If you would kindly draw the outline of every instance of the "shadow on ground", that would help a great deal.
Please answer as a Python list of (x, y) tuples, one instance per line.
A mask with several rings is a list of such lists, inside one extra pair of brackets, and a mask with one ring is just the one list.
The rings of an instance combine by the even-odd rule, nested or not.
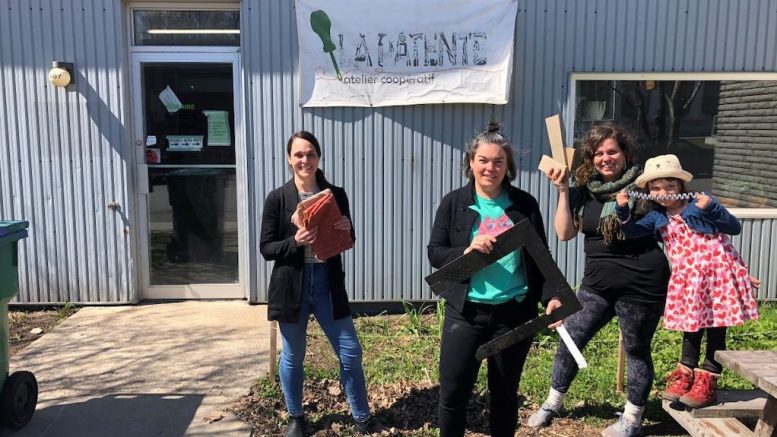
[[(110, 395), (97, 398), (87, 399), (82, 402), (67, 402), (36, 409), (34, 416), (35, 420), (21, 430), (13, 431), (9, 429), (0, 432), (0, 436), (22, 437), (27, 436), (118, 436), (184, 435), (202, 401), (204, 394), (150, 394), (132, 394)], [(76, 434), (72, 434), (67, 430), (73, 430)]]

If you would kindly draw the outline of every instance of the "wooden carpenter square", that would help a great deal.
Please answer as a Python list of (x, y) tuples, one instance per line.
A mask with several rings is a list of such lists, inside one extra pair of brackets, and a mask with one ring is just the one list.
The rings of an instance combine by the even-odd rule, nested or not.
[(497, 236), (491, 252), (487, 254), (477, 251), (472, 251), (457, 258), (425, 278), (433, 292), (439, 295), (456, 283), (460, 283), (471, 277), (475, 273), (493, 263), (522, 246), (524, 238), (522, 234), (524, 228), (523, 223), (534, 232), (526, 219), (518, 224), (503, 232)]
[(523, 220), (498, 236), (489, 255), (478, 251), (472, 251), (457, 258), (425, 278), (433, 292), (439, 294), (449, 289), (452, 285), (465, 281), (475, 273), (513, 251), (523, 247), (534, 261), (544, 278), (553, 295), (563, 304), (549, 315), (544, 314), (481, 346), (476, 353), (476, 359), (481, 360), (498, 352), (532, 335), (556, 321), (562, 320), (582, 308), (579, 302), (564, 276), (552, 258), (550, 253), (528, 220)]

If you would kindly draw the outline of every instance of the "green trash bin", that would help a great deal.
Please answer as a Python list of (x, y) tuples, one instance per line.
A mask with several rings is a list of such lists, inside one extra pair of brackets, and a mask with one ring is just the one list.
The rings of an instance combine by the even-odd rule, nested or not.
[(38, 391), (37, 381), (32, 373), (24, 371), (18, 371), (13, 374), (9, 375), (9, 343), (8, 302), (18, 293), (18, 241), (27, 237), (28, 221), (0, 221), (0, 367), (0, 420), (0, 424), (14, 428), (21, 428), (29, 422), (34, 412), (37, 401)]

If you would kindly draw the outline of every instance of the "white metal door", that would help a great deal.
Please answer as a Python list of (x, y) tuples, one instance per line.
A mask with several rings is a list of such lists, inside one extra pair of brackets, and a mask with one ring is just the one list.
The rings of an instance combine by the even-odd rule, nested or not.
[(244, 287), (245, 267), (245, 178), (241, 111), (238, 52), (230, 53), (185, 51), (176, 53), (144, 52), (132, 54), (132, 86), (138, 222), (137, 243), (142, 299), (241, 298), (246, 296)]

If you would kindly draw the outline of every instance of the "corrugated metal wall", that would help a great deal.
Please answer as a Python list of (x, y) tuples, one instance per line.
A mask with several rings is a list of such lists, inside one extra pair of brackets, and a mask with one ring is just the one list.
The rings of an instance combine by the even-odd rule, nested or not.
[(763, 282), (757, 296), (762, 299), (777, 300), (777, 271), (774, 267), (777, 263), (777, 219), (748, 219), (741, 219), (742, 227), (742, 234), (733, 238), (733, 242), (740, 252), (743, 258), (749, 265), (751, 273)]
[[(126, 135), (127, 102), (124, 96), (126, 70), (122, 10), (120, 1), (98, 0), (49, 1), (45, 0), (0, 0), (0, 167), (0, 218), (30, 220), (30, 237), (20, 245), (20, 292), (15, 301), (35, 303), (56, 302), (129, 302), (134, 286), (129, 237), (123, 230), (129, 225)], [(51, 86), (46, 79), (53, 60), (75, 62), (75, 84), (67, 90)], [(118, 202), (122, 208), (116, 213), (105, 206), (112, 201)]]
[[(361, 301), (433, 298), (422, 279), (430, 271), (425, 252), (434, 212), (442, 195), (464, 183), (459, 171), (464, 143), (493, 117), (503, 122), (519, 153), (520, 173), (515, 184), (538, 197), (547, 221), (551, 222), (557, 195), (535, 168), (541, 154), (548, 152), (543, 118), (559, 111), (571, 121), (569, 98), (570, 72), (756, 72), (777, 70), (777, 3), (768, 1), (580, 0), (528, 0), (519, 2), (513, 87), (509, 104), (503, 106), (481, 105), (432, 105), (370, 109), (358, 108), (301, 109), (298, 104), (297, 41), (292, 1), (243, 1), (242, 17), (248, 140), (251, 147), (250, 170), (252, 223), (259, 223), (264, 194), (289, 178), (283, 149), (286, 139), (295, 129), (310, 129), (320, 138), (324, 151), (323, 168), (332, 182), (345, 187), (350, 194), (358, 245), (346, 255), (347, 284), (353, 300)], [(744, 234), (736, 239), (754, 272), (765, 281), (760, 297), (777, 297), (774, 273), (768, 268), (777, 233), (774, 220), (745, 220)], [(582, 275), (582, 239), (567, 243), (557, 241), (550, 224), (546, 223), (549, 232), (551, 251), (572, 284), (578, 283)], [(258, 260), (251, 300), (265, 301), (270, 265)], [(255, 236), (251, 242), (252, 252), (259, 252)]]
[[(421, 279), (431, 271), (424, 252), (437, 204), (446, 192), (464, 183), (459, 173), (463, 145), (493, 117), (503, 121), (519, 152), (520, 172), (516, 184), (537, 196), (546, 218), (552, 218), (556, 197), (548, 182), (535, 170), (540, 154), (548, 152), (543, 117), (561, 111), (567, 121), (570, 72), (704, 71), (777, 71), (777, 3), (768, 1), (520, 0), (518, 13), (513, 87), (509, 105), (434, 105), (382, 108), (299, 108), (297, 90), (297, 41), (292, 0), (249, 0), (242, 2), (243, 56), (250, 205), (249, 237), (251, 301), (265, 301), (270, 266), (259, 258), (257, 235), (264, 195), (288, 178), (283, 147), (291, 132), (304, 128), (317, 133), (324, 147), (323, 167), (331, 181), (346, 188), (350, 194), (358, 242), (346, 256), (348, 286), (353, 300), (361, 301), (433, 298)], [(137, 297), (134, 266), (130, 244), (133, 222), (128, 125), (130, 110), (125, 88), (128, 72), (122, 3), (118, 0), (0, 0), (0, 219), (23, 218), (31, 221), (31, 237), (21, 245), (20, 302), (129, 302)], [(744, 234), (735, 239), (754, 271), (766, 283), (759, 295), (777, 299), (773, 254), (777, 252), (777, 223), (771, 219), (745, 219)], [(573, 285), (582, 275), (582, 241), (558, 243), (548, 222), (552, 252)], [(72, 90), (54, 89), (45, 81), (51, 60), (76, 62), (76, 84)], [(116, 214), (105, 206), (112, 200), (122, 205)]]

